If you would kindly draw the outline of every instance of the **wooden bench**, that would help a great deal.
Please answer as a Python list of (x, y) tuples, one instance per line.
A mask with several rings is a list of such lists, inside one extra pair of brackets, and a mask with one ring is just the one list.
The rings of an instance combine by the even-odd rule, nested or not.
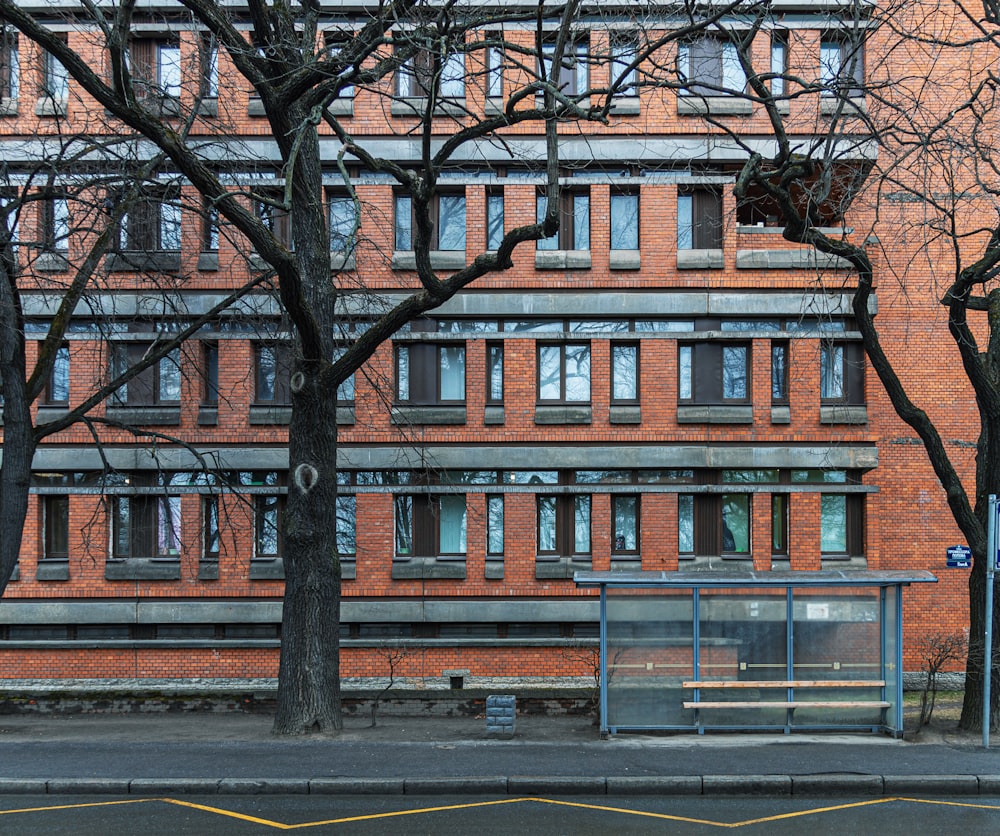
[[(884, 688), (885, 680), (727, 680), (723, 681), (682, 681), (682, 687), (687, 689), (706, 690), (742, 690), (749, 689), (764, 690), (771, 689), (794, 690), (833, 688)], [(793, 712), (796, 708), (883, 709), (890, 707), (890, 702), (882, 700), (798, 700), (792, 699), (774, 700), (736, 701), (702, 701), (699, 694), (695, 699), (682, 702), (683, 708), (692, 709), (780, 708)]]

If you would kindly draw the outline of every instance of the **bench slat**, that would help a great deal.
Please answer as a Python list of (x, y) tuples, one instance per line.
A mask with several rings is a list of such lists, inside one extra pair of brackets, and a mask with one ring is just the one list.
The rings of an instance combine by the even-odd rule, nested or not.
[(885, 686), (884, 680), (812, 680), (778, 681), (726, 680), (722, 681), (692, 681), (682, 682), (682, 688), (716, 689), (779, 688), (815, 688), (834, 687), (857, 688), (872, 688)]
[(685, 709), (764, 708), (782, 708), (786, 709), (805, 708), (886, 708), (890, 707), (890, 703), (886, 701), (802, 701), (780, 702), (760, 701), (746, 702), (738, 701), (708, 702), (689, 701), (681, 703)]

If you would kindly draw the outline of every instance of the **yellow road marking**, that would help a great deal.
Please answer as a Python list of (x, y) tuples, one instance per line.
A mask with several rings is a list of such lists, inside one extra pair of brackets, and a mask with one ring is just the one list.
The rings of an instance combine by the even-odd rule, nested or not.
[(430, 807), (424, 807), (290, 824), (174, 798), (149, 798), (83, 803), (5, 810), (0, 810), (0, 816), (22, 813), (39, 813), (51, 811), (146, 803), (154, 801), (184, 807), (282, 830), (290, 830), (422, 814), (531, 802), (596, 811), (622, 814), (732, 829), (770, 822), (897, 802), (1000, 811), (999, 805), (905, 797), (889, 797), (789, 812), (735, 822), (725, 822), (609, 806), (536, 797), (515, 798)]
[(298, 829), (325, 825), (355, 822), (434, 812), (439, 812), (518, 803), (537, 800), (530, 798), (515, 798), (499, 800), (469, 803), (394, 811), (291, 824), (287, 824), (251, 816), (226, 810), (174, 799), (160, 799), (164, 802), (193, 808), (284, 830)]
[(117, 805), (136, 804), (152, 801), (163, 800), (152, 798), (142, 798), (138, 799), (133, 799), (114, 801), (83, 803), (79, 803), (63, 805), (28, 808), (9, 810), (0, 810), (0, 815), (6, 815), (20, 813), (42, 812), (56, 810), (77, 809), (89, 807), (97, 807)]

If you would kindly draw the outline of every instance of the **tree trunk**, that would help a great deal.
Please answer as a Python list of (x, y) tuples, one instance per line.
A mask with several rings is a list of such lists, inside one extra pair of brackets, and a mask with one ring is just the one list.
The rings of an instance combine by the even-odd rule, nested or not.
[(19, 314), (19, 304), (15, 295), (11, 269), (13, 258), (9, 251), (3, 253), (4, 269), (0, 270), (0, 371), (0, 390), (4, 394), (2, 458), (0, 462), (0, 596), (4, 592), (17, 563), (26, 519), (32, 460), (35, 448), (34, 434), (25, 384), (25, 360), (23, 342), (23, 322)]
[[(985, 640), (985, 592), (986, 586), (985, 557), (976, 555), (969, 581), (969, 598), (970, 610), (969, 643), (966, 671), (965, 690), (959, 728), (971, 731), (982, 731), (985, 659), (983, 651)], [(990, 730), (1000, 730), (1000, 656), (997, 649), (1000, 644), (1000, 626), (997, 611), (1000, 602), (994, 594), (992, 668), (991, 675)]]
[(289, 429), (289, 492), (283, 524), (285, 585), (280, 658), (278, 706), (273, 729), (275, 734), (297, 734), (339, 731), (342, 727), (339, 670), (339, 620), (341, 573), (336, 544), (336, 454), (337, 448), (336, 391), (322, 391), (315, 374), (302, 368), (292, 378), (293, 401), (292, 420)]

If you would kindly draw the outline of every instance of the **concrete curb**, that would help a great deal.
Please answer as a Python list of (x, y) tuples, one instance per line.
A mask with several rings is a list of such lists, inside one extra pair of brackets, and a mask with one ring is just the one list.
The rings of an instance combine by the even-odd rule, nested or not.
[(480, 776), (403, 779), (322, 777), (310, 779), (152, 778), (131, 779), (81, 778), (29, 779), (0, 778), (0, 795), (110, 795), (153, 796), (176, 795), (281, 795), (303, 794), (326, 795), (569, 795), (622, 796), (655, 795), (686, 796), (863, 796), (867, 797), (911, 795), (956, 796), (1000, 796), (1000, 775), (866, 775), (833, 773), (798, 775), (617, 776)]

